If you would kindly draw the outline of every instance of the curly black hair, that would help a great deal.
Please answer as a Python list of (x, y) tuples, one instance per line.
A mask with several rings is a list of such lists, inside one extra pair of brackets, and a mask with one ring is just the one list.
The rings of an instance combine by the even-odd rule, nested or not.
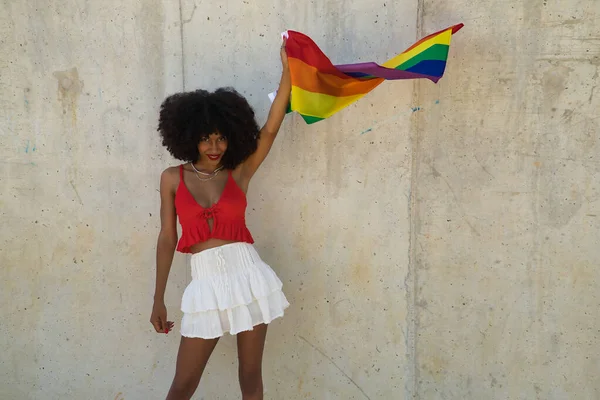
[(255, 112), (245, 98), (234, 89), (227, 87), (218, 89), (212, 93), (201, 89), (190, 92), (176, 93), (166, 98), (161, 105), (160, 109), (158, 129), (162, 138), (162, 143), (174, 158), (187, 162), (196, 162), (199, 157), (198, 145), (201, 139), (213, 133), (219, 133), (227, 138), (228, 146), (222, 160), (223, 166), (228, 169), (233, 169), (247, 159), (250, 155), (256, 151), (260, 131), (255, 118)]

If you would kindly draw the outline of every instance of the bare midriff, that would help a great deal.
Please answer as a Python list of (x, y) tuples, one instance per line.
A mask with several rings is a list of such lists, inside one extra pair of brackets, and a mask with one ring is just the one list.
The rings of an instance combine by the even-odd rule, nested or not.
[(218, 239), (211, 238), (203, 242), (200, 242), (190, 246), (190, 253), (194, 254), (210, 249), (229, 244), (236, 243), (237, 241), (226, 240)]

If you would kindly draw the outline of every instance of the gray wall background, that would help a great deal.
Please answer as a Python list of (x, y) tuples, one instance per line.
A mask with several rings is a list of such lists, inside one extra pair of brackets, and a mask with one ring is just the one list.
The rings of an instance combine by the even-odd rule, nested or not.
[[(335, 63), (387, 60), (427, 34), (463, 21), (466, 27), (454, 37), (446, 75), (437, 86), (428, 81), (386, 82), (359, 102), (326, 121), (308, 127), (298, 116), (288, 116), (270, 155), (250, 187), (248, 221), (264, 259), (279, 273), (292, 306), (269, 330), (264, 366), (266, 399), (600, 399), (599, 364), (600, 160), (599, 129), (600, 3), (594, 0), (520, 1), (368, 0), (283, 2), (269, 0), (225, 2), (154, 0), (92, 2), (84, 0), (27, 1), (1, 0), (0, 9), (0, 294), (3, 321), (0, 325), (0, 399), (161, 399), (171, 383), (178, 344), (179, 301), (190, 276), (186, 256), (176, 255), (167, 292), (167, 306), (177, 330), (168, 336), (154, 334), (148, 321), (152, 304), (155, 244), (159, 226), (159, 171), (176, 163), (160, 145), (156, 129), (158, 107), (165, 96), (176, 91), (232, 85), (246, 95), (263, 123), (279, 76), (279, 33), (290, 28), (309, 34)], [(235, 339), (224, 337), (211, 360), (195, 399), (239, 399)]]

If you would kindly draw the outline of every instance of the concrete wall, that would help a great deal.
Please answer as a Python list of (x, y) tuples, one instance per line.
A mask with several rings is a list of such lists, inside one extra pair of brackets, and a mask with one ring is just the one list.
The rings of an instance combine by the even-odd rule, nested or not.
[[(335, 62), (385, 60), (428, 33), (462, 21), (467, 25), (454, 39), (447, 73), (437, 86), (427, 81), (386, 83), (352, 107), (325, 121), (307, 127), (296, 115), (288, 117), (269, 157), (250, 187), (248, 221), (262, 255), (280, 274), (291, 306), (285, 318), (270, 326), (264, 365), (266, 399), (594, 399), (600, 397), (598, 337), (600, 333), (597, 265), (600, 261), (600, 187), (598, 91), (600, 3), (593, 0), (541, 2), (388, 1), (306, 2), (203, 2), (162, 0), (104, 3), (80, 0), (45, 2), (0, 1), (0, 279), (3, 322), (0, 326), (0, 399), (161, 399), (173, 376), (178, 334), (156, 335), (148, 324), (153, 289), (155, 240), (158, 232), (158, 178), (161, 170), (174, 162), (161, 147), (155, 130), (158, 105), (166, 95), (179, 90), (233, 85), (249, 97), (263, 122), (269, 105), (265, 95), (277, 85), (279, 32), (289, 27), (309, 34)], [(238, 399), (235, 340), (226, 336), (218, 345), (195, 399)], [(189, 276), (186, 256), (176, 255), (166, 296), (169, 314), (179, 325), (179, 301)]]
[[(176, 338), (154, 335), (148, 330), (159, 201), (157, 181), (162, 168), (170, 162), (156, 138), (156, 110), (165, 93), (181, 87), (179, 6), (158, 0), (118, 2), (74, 1), (30, 2), (11, 0), (0, 2), (0, 110), (1, 158), (0, 297), (2, 308), (0, 374), (0, 399), (110, 399), (121, 398), (151, 399), (168, 384)], [(175, 292), (184, 288), (185, 270), (175, 267), (169, 300), (175, 305)]]
[[(423, 4), (422, 25), (427, 32), (454, 16), (468, 24), (463, 36), (456, 37), (453, 60), (446, 79), (436, 87), (420, 81), (416, 87), (419, 104), (430, 108), (418, 114), (414, 152), (413, 177), (412, 260), (411, 271), (415, 271), (414, 298), (417, 338), (414, 345), (416, 370), (414, 392), (422, 399), (600, 399), (600, 340), (600, 273), (600, 98), (596, 89), (599, 83), (600, 41), (597, 24), (600, 17), (600, 2), (594, 0), (505, 2), (487, 0), (465, 3), (429, 0)], [(439, 106), (431, 106), (439, 98)]]

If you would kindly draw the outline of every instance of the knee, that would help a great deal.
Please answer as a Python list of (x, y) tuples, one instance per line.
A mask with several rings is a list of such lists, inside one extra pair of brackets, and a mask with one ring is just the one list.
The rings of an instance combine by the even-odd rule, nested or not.
[(241, 390), (243, 395), (247, 396), (258, 395), (262, 393), (262, 376), (260, 368), (240, 368), (239, 375)]
[(170, 400), (176, 400), (183, 399), (187, 400), (191, 398), (196, 390), (199, 382), (195, 379), (189, 378), (181, 378), (176, 376), (171, 386), (167, 399)]

